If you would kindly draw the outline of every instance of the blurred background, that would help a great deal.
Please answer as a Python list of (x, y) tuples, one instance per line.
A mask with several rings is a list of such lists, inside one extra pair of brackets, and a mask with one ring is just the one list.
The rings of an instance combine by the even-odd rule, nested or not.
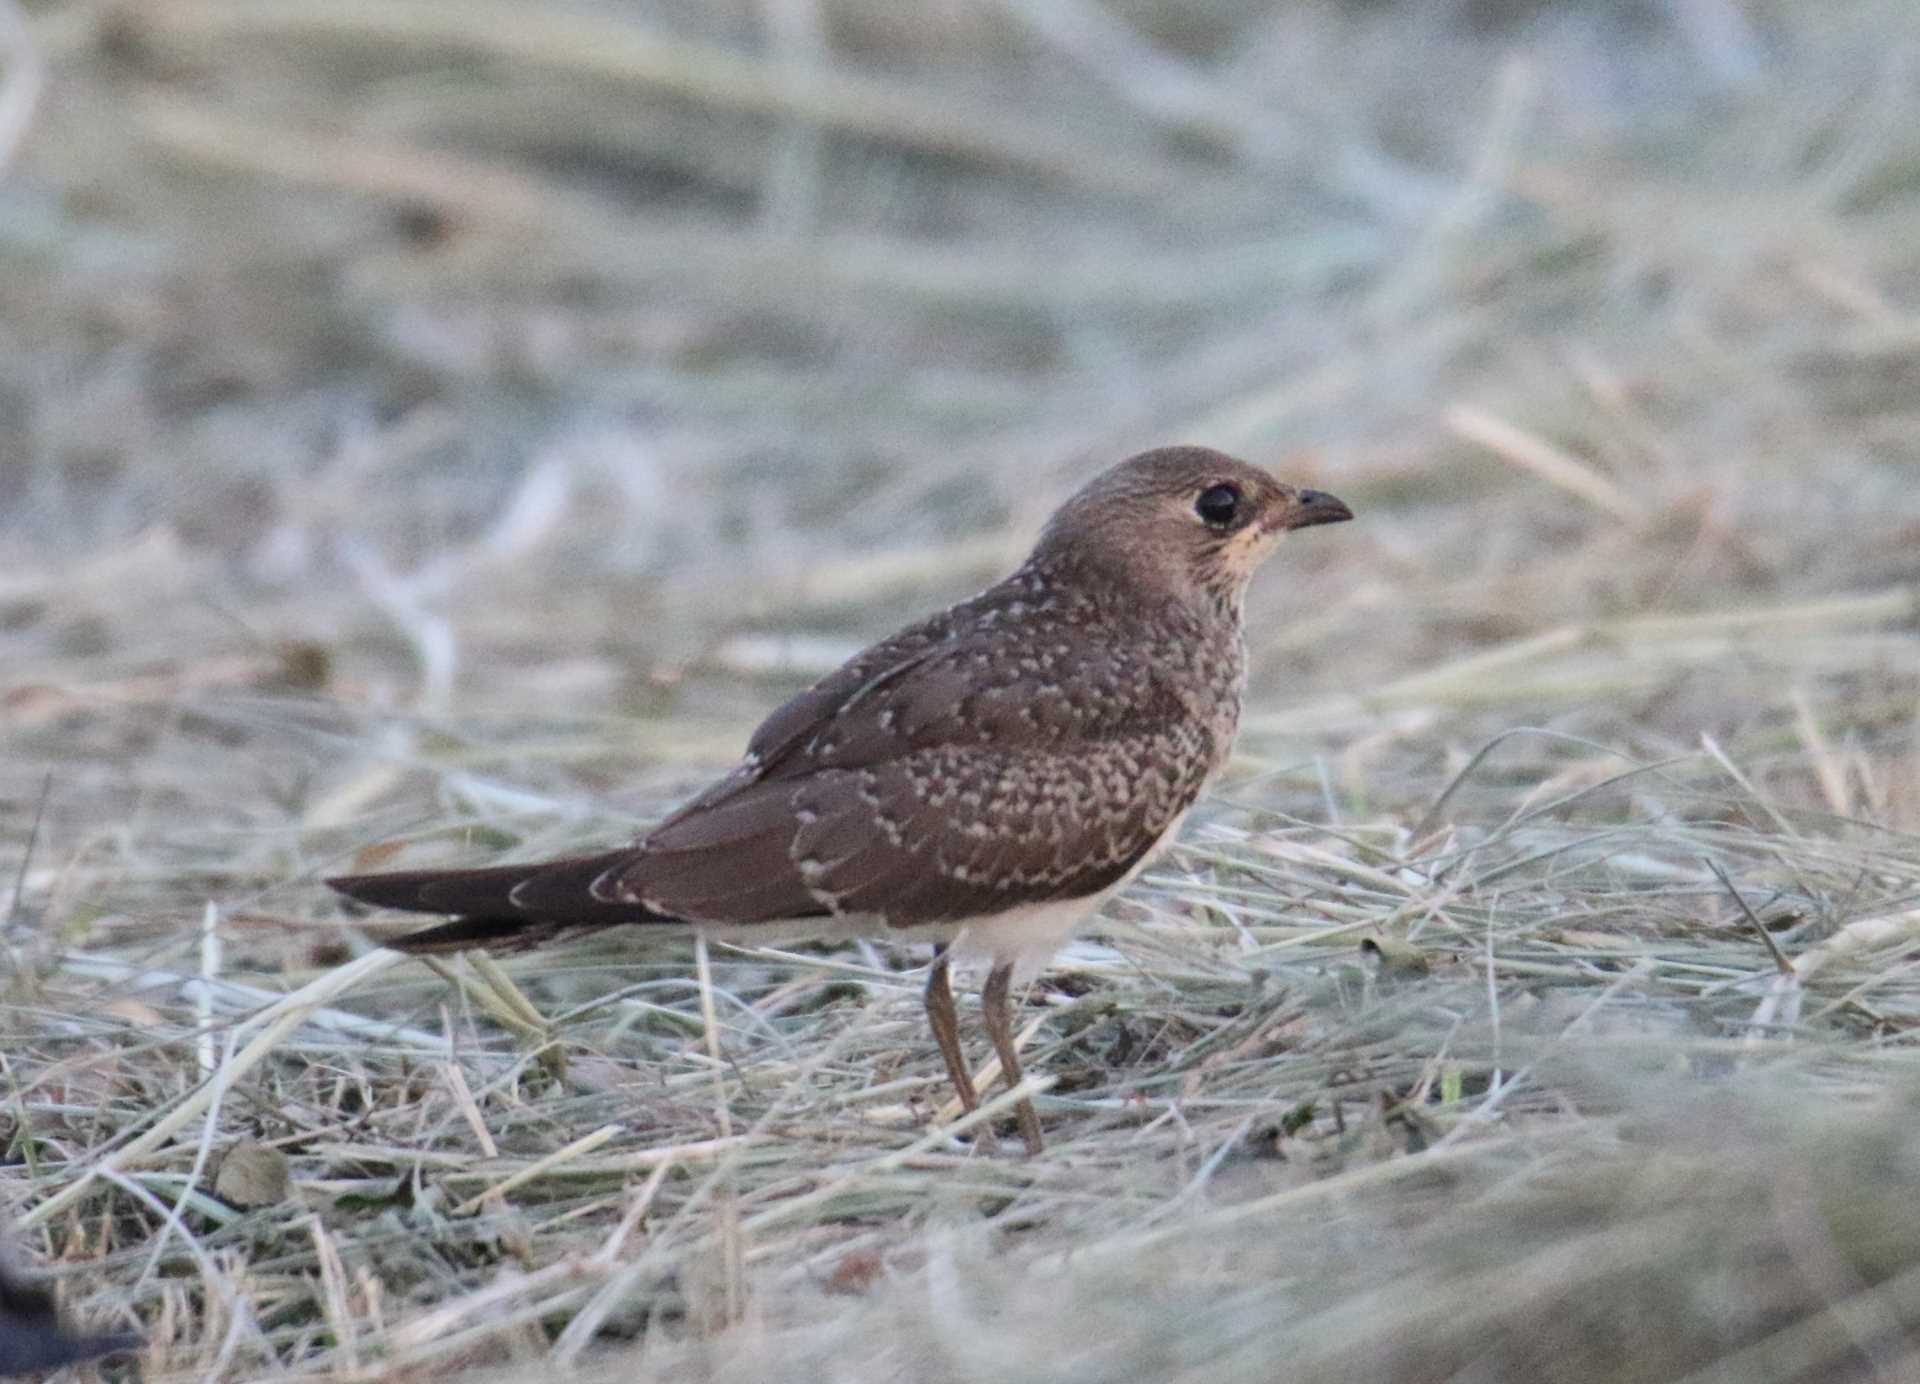
[[(762, 713), (869, 640), (1011, 569), (1050, 508), (1093, 469), (1167, 441), (1215, 445), (1342, 496), (1359, 521), (1289, 542), (1250, 596), (1253, 685), (1237, 774), (1135, 924), (1226, 925), (1233, 955), (1092, 951), (1080, 960), (1122, 1012), (1084, 1109), (1171, 1081), (1188, 1124), (1142, 1115), (1176, 1181), (1145, 1186), (1133, 1145), (1096, 1130), (1055, 1181), (992, 1194), (1027, 1209), (1042, 1256), (1118, 1231), (1086, 1209), (1128, 1191), (1158, 1235), (1179, 1179), (1247, 1154), (1249, 1131), (1337, 1145), (1370, 1117), (1400, 1159), (1409, 1091), (1464, 1149), (1520, 1112), (1588, 1161), (1619, 1152), (1600, 1110), (1686, 1130), (1684, 1093), (1636, 1106), (1615, 1063), (1473, 1113), (1514, 1067), (1472, 1047), (1528, 1002), (1561, 1061), (1631, 980), (1641, 1079), (1792, 1055), (1728, 1127), (1824, 1176), (1868, 1167), (1892, 1204), (1908, 1184), (1867, 1104), (1908, 1091), (1910, 902), (1920, 887), (1920, 594), (1920, 15), (1907, 0), (923, 0), (152, 0), (0, 3), (0, 818), (14, 992), (10, 1194), (39, 1195), (195, 1083), (198, 1025), (365, 950), (315, 880), (348, 865), (616, 840), (731, 760)], [(1649, 1305), (1583, 1279), (1594, 1313), (1553, 1374), (1518, 1346), (1560, 1310), (1488, 1327), (1490, 1292), (1422, 1297), (1474, 1239), (1451, 1221), (1412, 1251), (1399, 1203), (1339, 1243), (1360, 1267), (1314, 1297), (1254, 1295), (1231, 1324), (1186, 1305), (1108, 1325), (1104, 1357), (1061, 1356), (1057, 1377), (1268, 1378), (1258, 1324), (1318, 1312), (1274, 1347), (1382, 1378), (1665, 1378), (1745, 1360), (1727, 1379), (1900, 1378), (1912, 1301), (1849, 1298), (1915, 1269), (1899, 1252), (1835, 1250), (1778, 1304), (1721, 1271), (1783, 1252), (1767, 1227), (1600, 1216), (1588, 1189), (1523, 1223), (1584, 1226), (1586, 1266), (1726, 1253), (1700, 1272), (1751, 1309), (1733, 1326), (1718, 1297), (1667, 1322), (1646, 1359), (1613, 1330)], [(235, 1313), (249, 1257), (228, 1228), (166, 1288), (141, 1256), (159, 1213), (121, 1198), (124, 1223), (50, 1215), (35, 1250), (85, 1261), (92, 1310), (165, 1339), (149, 1368), (198, 1374), (540, 1358), (578, 1300), (534, 1296), (509, 1328), (379, 1335), (414, 1309), (495, 1290), (491, 1258), (368, 1299), (330, 1288), (301, 1311)], [(686, 1377), (750, 1376), (799, 1339), (850, 1377), (991, 1378), (1013, 1367), (951, 1321), (1005, 1317), (1011, 1343), (1051, 1339), (1026, 1305), (935, 1292), (1005, 1271), (999, 1247), (927, 1248), (924, 1187), (875, 1174), (854, 1292), (792, 1242), (760, 1242), (757, 1335), (672, 1316)], [(1242, 1002), (1249, 972), (1312, 1001), (1281, 1047), (1314, 1060), (1275, 1076), (1278, 1047), (1192, 1068), (1181, 1044)], [(553, 1203), (516, 1262), (537, 1275), (623, 1194)], [(1419, 975), (1384, 1011), (1352, 948), (1363, 932), (1414, 947)], [(414, 967), (355, 1011), (435, 1027), (445, 985)], [(1105, 1260), (1056, 1284), (1069, 1304), (1154, 1295)], [(1775, 1124), (1844, 1096), (1849, 1158)], [(274, 1080), (316, 1086), (359, 1063), (315, 1037)], [(1468, 1172), (1506, 1198), (1538, 1152), (1505, 1146)], [(696, 1196), (675, 1223), (702, 1254), (738, 1227)], [(839, 977), (888, 1021), (913, 1017), (912, 985)], [(849, 1346), (908, 1318), (916, 1366)], [(1717, 1162), (1676, 1132), (1668, 1198)], [(1353, 1337), (1338, 1324), (1374, 1291), (1407, 1312)], [(313, 1160), (313, 1145), (254, 1110), (233, 1126)], [(1775, 1184), (1750, 1168), (1713, 1205), (1755, 1206)], [(592, 1129), (537, 1101), (545, 1149)], [(648, 1068), (661, 1054), (594, 1029), (595, 1051)], [(1444, 1300), (1454, 1355), (1412, 1353)], [(1737, 1355), (1791, 1323), (1802, 1355)], [(1269, 1238), (1233, 1251), (1281, 1285)], [(324, 1160), (294, 1169), (310, 1188), (352, 1177)], [(268, 987), (209, 1001), (214, 971)], [(148, 1191), (184, 1197), (191, 1151)], [(1348, 1114), (1323, 1095), (1332, 1073), (1362, 1089)], [(584, 1003), (583, 974), (533, 979)], [(704, 1138), (704, 1106), (661, 1138)], [(80, 1055), (112, 1070), (69, 1092)], [(771, 1020), (739, 1037), (748, 1072)], [(1792, 992), (1755, 1018), (1768, 975)], [(1182, 1274), (1221, 1272), (1193, 1242)], [(344, 1284), (379, 1260), (349, 1246)]]

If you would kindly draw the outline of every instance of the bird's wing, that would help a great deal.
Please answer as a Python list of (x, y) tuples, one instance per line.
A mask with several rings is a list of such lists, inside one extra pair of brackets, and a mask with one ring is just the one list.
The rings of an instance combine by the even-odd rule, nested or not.
[[(642, 844), (596, 855), (482, 868), (439, 868), (331, 877), (327, 886), (370, 906), (457, 916), (455, 922), (395, 940), (392, 945), (415, 951), (448, 951), (470, 946), (500, 951), (530, 949), (570, 933), (629, 923), (678, 921), (637, 907), (615, 888), (614, 880), (645, 850)], [(747, 791), (798, 753), (803, 757), (817, 732), (868, 685), (894, 681), (943, 647), (945, 614), (927, 619), (874, 646), (773, 713), (756, 732), (743, 765), (682, 806), (666, 820), (668, 824), (708, 813)], [(772, 910), (763, 916), (803, 916), (826, 912), (795, 881), (776, 872), (766, 878), (761, 905)], [(735, 897), (736, 911), (751, 900)]]
[(762, 726), (741, 769), (674, 813), (645, 837), (622, 867), (595, 882), (599, 899), (695, 920), (740, 923), (817, 914), (877, 914), (898, 925), (961, 918), (1012, 904), (1092, 894), (1121, 878), (1193, 802), (1222, 752), (1213, 727), (1193, 715), (1161, 670), (1167, 650), (1098, 644), (1029, 617), (1018, 640), (963, 606), (882, 645), (779, 710)]
[(750, 784), (704, 810), (681, 816), (656, 831), (595, 889), (601, 896), (655, 913), (714, 923), (743, 923), (817, 914), (876, 916), (897, 927), (965, 919), (1020, 904), (1093, 895), (1120, 880), (1161, 841), (1201, 791), (1212, 755), (1197, 724), (1182, 721), (1054, 750), (947, 744), (856, 768), (827, 768), (792, 778)]
[(768, 715), (750, 738), (745, 761), (761, 775), (774, 772), (795, 758), (806, 759), (821, 731), (902, 685), (925, 684), (943, 667), (951, 669), (962, 650), (960, 644), (940, 637), (945, 633), (917, 625), (863, 653)]

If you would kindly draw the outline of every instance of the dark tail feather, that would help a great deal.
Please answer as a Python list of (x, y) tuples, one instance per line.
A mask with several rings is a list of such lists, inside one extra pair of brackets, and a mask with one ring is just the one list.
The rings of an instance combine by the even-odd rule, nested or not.
[(594, 896), (591, 886), (601, 876), (630, 857), (628, 851), (479, 869), (422, 870), (337, 877), (325, 881), (331, 888), (361, 902), (384, 908), (454, 915), (450, 921), (385, 943), (397, 950), (412, 953), (439, 953), (470, 949), (506, 952), (526, 951), (557, 939), (624, 924), (676, 922), (633, 904), (609, 902)]
[(611, 923), (565, 923), (525, 917), (462, 917), (384, 942), (386, 947), (412, 955), (442, 954), (468, 950), (482, 950), (492, 953), (518, 953), (532, 950), (563, 937), (577, 936), (617, 924)]
[(572, 860), (469, 869), (433, 869), (335, 877), (325, 881), (328, 887), (366, 904), (398, 910), (450, 914), (479, 914), (493, 912), (509, 916), (518, 911), (511, 897), (514, 889), (550, 869), (572, 865)]

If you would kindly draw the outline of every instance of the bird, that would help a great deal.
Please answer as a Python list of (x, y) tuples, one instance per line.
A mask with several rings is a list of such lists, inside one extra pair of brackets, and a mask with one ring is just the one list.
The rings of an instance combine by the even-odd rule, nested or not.
[[(738, 765), (630, 844), (610, 851), (521, 864), (354, 874), (325, 883), (364, 905), (449, 916), (450, 920), (386, 943), (404, 953), (519, 952), (606, 928), (697, 930), (717, 938), (874, 936), (935, 943), (922, 1001), (950, 1081), (966, 1111), (980, 1104), (961, 1041), (949, 961), (987, 962), (981, 1000), (984, 1025), (1008, 1087), (1021, 1083), (1010, 994), (1038, 973), (1075, 930), (1154, 859), (1228, 762), (1246, 683), (1244, 599), (1251, 576), (1289, 531), (1352, 519), (1350, 507), (1326, 492), (1286, 484), (1265, 469), (1203, 446), (1179, 445), (1140, 452), (1097, 474), (1053, 512), (1026, 561), (1006, 579), (867, 648), (772, 712), (754, 732)], [(1014, 1110), (1028, 1152), (1044, 1147), (1039, 1115), (1023, 1095)]]

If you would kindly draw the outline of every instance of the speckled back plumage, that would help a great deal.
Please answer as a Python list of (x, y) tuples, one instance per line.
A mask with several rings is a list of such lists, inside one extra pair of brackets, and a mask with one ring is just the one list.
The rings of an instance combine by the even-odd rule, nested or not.
[[(562, 931), (652, 920), (731, 925), (811, 917), (860, 917), (898, 929), (966, 921), (1032, 904), (1095, 897), (1125, 878), (1166, 836), (1226, 761), (1238, 720), (1245, 665), (1239, 602), (1247, 577), (1283, 528), (1345, 517), (1345, 508), (1204, 448), (1173, 448), (1135, 458), (1103, 474), (1060, 508), (1025, 566), (996, 586), (875, 644), (766, 718), (740, 766), (628, 848), (596, 857), (487, 870), (429, 871), (358, 877), (334, 884), (364, 901), (464, 916), (397, 944), (414, 950), (535, 945)], [(1228, 483), (1282, 518), (1215, 532), (1192, 517), (1194, 488)], [(1320, 500), (1339, 511), (1308, 512)]]
[(769, 718), (737, 774), (650, 832), (634, 861), (596, 887), (601, 897), (692, 920), (738, 922), (820, 913), (872, 915), (897, 928), (964, 919), (1014, 904), (1097, 893), (1121, 877), (1191, 803), (1226, 756), (1237, 715), (1243, 661), (1237, 629), (1213, 627), (1171, 601), (1141, 607), (1135, 592), (1072, 581), (1043, 563), (885, 642)]

